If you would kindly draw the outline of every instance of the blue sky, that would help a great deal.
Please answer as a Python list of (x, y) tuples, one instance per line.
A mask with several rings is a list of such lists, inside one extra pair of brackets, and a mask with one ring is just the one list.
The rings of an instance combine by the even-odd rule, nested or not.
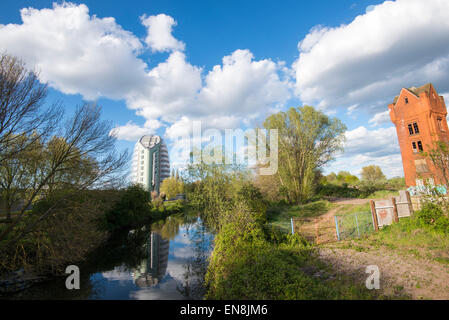
[[(0, 49), (19, 56), (41, 73), (41, 81), (51, 85), (50, 99), (62, 98), (69, 113), (84, 100), (96, 101), (103, 106), (104, 118), (112, 121), (117, 130), (120, 148), (132, 148), (138, 136), (144, 133), (156, 133), (166, 138), (170, 148), (178, 135), (188, 132), (190, 123), (199, 119), (205, 128), (245, 128), (253, 126), (270, 113), (304, 104), (314, 105), (329, 115), (339, 117), (348, 127), (346, 149), (325, 171), (347, 170), (357, 175), (364, 165), (379, 164), (389, 177), (404, 175), (395, 131), (388, 119), (387, 106), (402, 87), (419, 86), (431, 81), (441, 95), (449, 97), (449, 2), (444, 0), (350, 1), (133, 1), (73, 1), (69, 2), (37, 1), (6, 1), (0, 2)], [(181, 159), (173, 159), (175, 163), (181, 164)]]

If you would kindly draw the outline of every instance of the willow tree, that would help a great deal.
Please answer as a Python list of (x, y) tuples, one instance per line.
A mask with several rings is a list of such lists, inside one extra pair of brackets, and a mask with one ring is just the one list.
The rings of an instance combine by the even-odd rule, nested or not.
[(345, 138), (346, 127), (338, 118), (331, 118), (310, 106), (303, 106), (305, 107), (291, 108), (285, 112), (279, 112), (268, 117), (262, 125), (267, 129), (278, 129), (278, 134), (279, 138), (278, 145), (278, 171), (273, 177), (279, 183), (280, 191), (289, 203), (298, 203), (303, 202), (311, 198), (314, 194), (317, 183), (317, 176), (323, 166), (333, 160), (336, 153), (342, 151)]

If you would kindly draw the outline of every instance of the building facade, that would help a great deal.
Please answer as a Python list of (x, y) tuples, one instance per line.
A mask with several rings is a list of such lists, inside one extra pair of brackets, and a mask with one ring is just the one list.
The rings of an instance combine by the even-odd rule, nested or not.
[(157, 233), (152, 232), (145, 246), (147, 257), (141, 264), (140, 267), (134, 270), (133, 275), (135, 284), (140, 287), (150, 287), (155, 286), (160, 283), (160, 282), (166, 274), (168, 262), (169, 250), (169, 240), (165, 239)]
[(435, 185), (444, 184), (444, 180), (441, 173), (423, 153), (434, 148), (434, 141), (449, 141), (449, 134), (448, 125), (446, 119), (447, 111), (443, 96), (439, 96), (432, 84), (430, 83), (418, 88), (412, 87), (407, 89), (403, 88), (400, 93), (389, 106), (389, 110), (391, 121), (395, 124), (401, 152), (406, 185), (407, 187), (428, 184)]
[(154, 191), (159, 193), (162, 181), (170, 176), (170, 167), (168, 151), (165, 143), (160, 136), (146, 135), (141, 138), (135, 145), (132, 163), (132, 179), (133, 183), (140, 184), (144, 186), (148, 191), (152, 192)]

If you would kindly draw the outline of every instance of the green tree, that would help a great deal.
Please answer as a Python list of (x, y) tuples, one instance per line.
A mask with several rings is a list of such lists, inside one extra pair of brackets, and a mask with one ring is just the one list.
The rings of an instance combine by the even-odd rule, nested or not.
[(176, 197), (177, 194), (181, 194), (184, 193), (184, 185), (182, 181), (183, 180), (178, 179), (175, 177), (170, 177), (163, 180), (160, 189), (161, 194), (165, 194), (167, 198), (167, 199), (171, 199), (175, 197)]
[(278, 171), (276, 175), (280, 185), (280, 191), (284, 196), (288, 202), (293, 203), (303, 202), (309, 199), (315, 194), (316, 182), (316, 177), (324, 165), (333, 160), (336, 153), (343, 150), (343, 144), (345, 140), (344, 132), (346, 131), (346, 127), (338, 118), (331, 118), (310, 106), (295, 108), (291, 108), (286, 112), (279, 112), (268, 117), (263, 124), (266, 129), (278, 129), (279, 142)]
[(151, 214), (150, 192), (146, 190), (140, 185), (131, 185), (123, 191), (123, 193), (120, 199), (106, 214), (107, 227), (109, 230), (113, 230), (127, 227), (136, 226), (150, 218)]
[(449, 186), (449, 143), (444, 141), (436, 141), (432, 149), (428, 152), (424, 153), (425, 156), (429, 157), (435, 166), (440, 172), (443, 179), (446, 185)]
[(330, 174), (325, 177), (326, 178), (326, 182), (330, 183), (334, 183), (337, 182), (337, 174), (333, 172), (330, 173)]
[(355, 176), (350, 173), (351, 172), (345, 171), (340, 171), (337, 176), (336, 178), (340, 185), (345, 183), (349, 185), (353, 185), (358, 183), (359, 181), (358, 177)]
[[(63, 191), (58, 193), (61, 202), (74, 193), (91, 188), (110, 186), (121, 182), (124, 172), (122, 171), (128, 159), (127, 152), (117, 154), (114, 145), (116, 140), (115, 136), (110, 134), (111, 130), (110, 124), (100, 120), (101, 109), (98, 105), (84, 104), (76, 109), (74, 114), (60, 130), (61, 136), (54, 135), (46, 141), (41, 134), (39, 141), (28, 135), (20, 135), (21, 139), (34, 139), (35, 144), (28, 144), (28, 147), (5, 158), (0, 164), (0, 180), (8, 180), (8, 186), (10, 190), (20, 191), (22, 205), (8, 227), (4, 229), (0, 235), (0, 241), (6, 238), (24, 218), (27, 208), (43, 197), (56, 190)], [(39, 212), (39, 216), (11, 240), (11, 243), (16, 242), (27, 233), (32, 231), (40, 220), (48, 218), (53, 212), (53, 207), (45, 212)], [(12, 168), (15, 173), (11, 176)]]
[(377, 182), (386, 180), (386, 178), (382, 171), (380, 167), (375, 165), (371, 165), (362, 168), (362, 179), (367, 182)]

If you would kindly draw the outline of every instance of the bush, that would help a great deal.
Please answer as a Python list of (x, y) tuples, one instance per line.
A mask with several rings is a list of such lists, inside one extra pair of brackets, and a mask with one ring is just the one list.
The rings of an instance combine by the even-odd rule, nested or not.
[(151, 218), (152, 207), (150, 202), (151, 194), (140, 186), (138, 185), (132, 185), (123, 191), (123, 193), (119, 201), (106, 213), (105, 218), (106, 222), (105, 225), (106, 229), (111, 231), (115, 230), (139, 225)]
[(417, 212), (418, 222), (419, 220), (420, 225), (429, 227), (433, 229), (438, 232), (443, 233), (449, 234), (449, 218), (444, 213), (441, 207), (431, 202), (428, 202), (423, 205), (422, 209)]
[(357, 198), (361, 196), (362, 195), (362, 191), (358, 189), (353, 187), (349, 187), (346, 183), (342, 185), (333, 184), (329, 183), (324, 185), (319, 186), (318, 191), (318, 195), (321, 196), (339, 197), (348, 198)]
[[(0, 255), (0, 272), (14, 271), (22, 267), (27, 271), (39, 273), (63, 273), (67, 265), (83, 261), (92, 250), (107, 239), (108, 233), (100, 230), (100, 223), (104, 218), (105, 212), (111, 207), (118, 197), (118, 193), (114, 191), (90, 191), (79, 192), (62, 202), (57, 201), (59, 197), (55, 195), (42, 199), (34, 205), (32, 211), (25, 216), (10, 235), (10, 240), (23, 232), (26, 234), (19, 241), (1, 246)], [(46, 219), (40, 220), (38, 219), (51, 208), (50, 213)], [(27, 226), (34, 223), (36, 224), (32, 231), (27, 232)]]

